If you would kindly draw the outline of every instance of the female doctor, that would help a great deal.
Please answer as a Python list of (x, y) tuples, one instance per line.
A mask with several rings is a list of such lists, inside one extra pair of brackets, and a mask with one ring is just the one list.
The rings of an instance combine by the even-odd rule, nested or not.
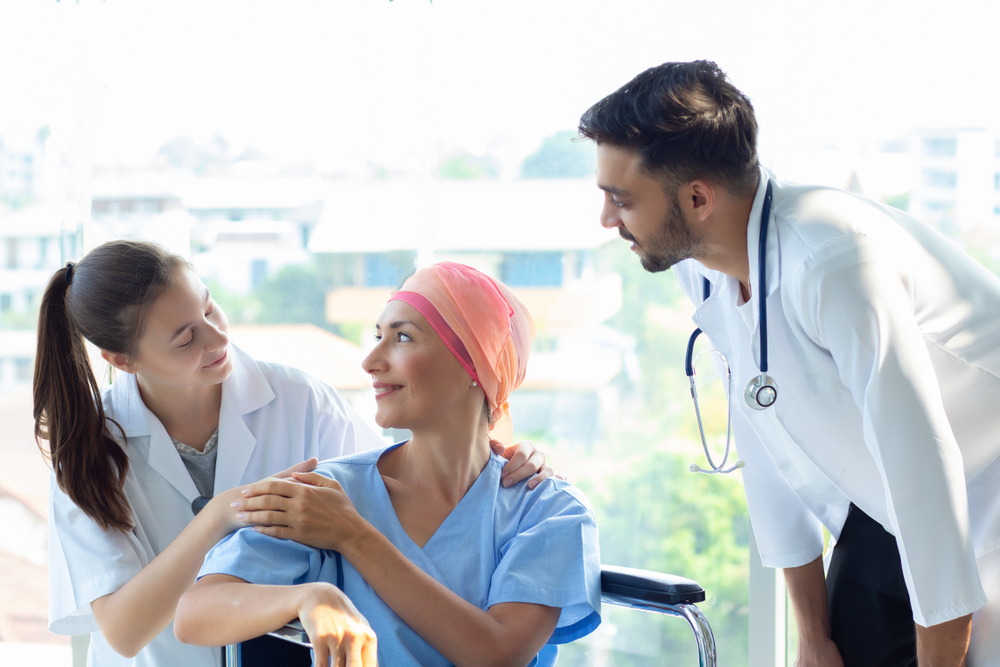
[[(330, 458), (382, 445), (338, 392), (299, 370), (255, 360), (228, 343), (228, 319), (184, 259), (148, 242), (115, 241), (96, 248), (80, 261), (56, 272), (45, 291), (40, 312), (34, 387), (35, 436), (48, 441), (54, 476), (50, 499), (50, 630), (63, 634), (91, 634), (89, 666), (218, 666), (219, 650), (179, 644), (171, 628), (178, 598), (192, 584), (208, 549), (241, 523), (231, 505), (241, 498), (241, 486), (288, 467), (283, 474), (311, 470), (318, 458)], [(101, 391), (91, 369), (83, 337), (101, 349), (102, 357), (123, 374)], [(538, 470), (541, 456), (524, 446), (508, 466), (510, 484)], [(322, 514), (323, 506), (313, 506), (301, 511)]]

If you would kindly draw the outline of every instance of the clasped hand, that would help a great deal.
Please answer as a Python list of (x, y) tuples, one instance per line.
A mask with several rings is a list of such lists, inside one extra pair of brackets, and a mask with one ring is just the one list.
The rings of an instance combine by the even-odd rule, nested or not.
[[(345, 541), (360, 535), (369, 525), (357, 512), (353, 504), (337, 481), (316, 473), (291, 469), (280, 476), (265, 479), (249, 485), (241, 490), (241, 497), (230, 504), (238, 522), (269, 536), (292, 540), (315, 548), (342, 551)], [(535, 448), (533, 442), (526, 440), (506, 449), (498, 441), (491, 441), (494, 453), (510, 460), (501, 473), (503, 486), (510, 486), (529, 478), (528, 487), (532, 489), (553, 474), (552, 468), (545, 464), (545, 455)]]
[(367, 524), (357, 512), (353, 504), (337, 481), (314, 472), (294, 473), (287, 479), (270, 478), (248, 485), (242, 492), (243, 498), (231, 504), (238, 513), (236, 518), (246, 525), (253, 525), (257, 531), (270, 536), (290, 540), (321, 549), (342, 550), (343, 540), (348, 539)]

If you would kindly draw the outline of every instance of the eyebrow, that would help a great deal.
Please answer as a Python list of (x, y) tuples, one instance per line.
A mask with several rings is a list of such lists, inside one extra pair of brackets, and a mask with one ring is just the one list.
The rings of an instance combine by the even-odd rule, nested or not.
[[(194, 323), (189, 322), (178, 328), (171, 337), (168, 341), (168, 344), (173, 342), (177, 338)], [(210, 298), (210, 289), (206, 287), (205, 292), (205, 299), (206, 305)]]
[(617, 196), (628, 196), (627, 192), (619, 188), (612, 186), (598, 184), (599, 189), (604, 190), (604, 191)]
[[(411, 325), (422, 332), (423, 330), (419, 325), (412, 321), (408, 320), (398, 320), (393, 322), (388, 325), (389, 329), (397, 329), (407, 324)], [(381, 330), (381, 326), (376, 322), (375, 326), (377, 330)]]

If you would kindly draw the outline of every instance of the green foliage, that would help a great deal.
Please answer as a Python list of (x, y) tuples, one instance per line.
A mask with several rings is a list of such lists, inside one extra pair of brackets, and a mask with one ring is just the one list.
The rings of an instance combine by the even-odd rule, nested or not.
[(325, 291), (319, 283), (315, 269), (308, 267), (289, 265), (279, 270), (254, 292), (254, 296), (261, 302), (262, 309), (256, 321), (260, 323), (308, 323), (327, 328), (325, 313)]
[(541, 147), (522, 161), (521, 176), (526, 179), (543, 178), (575, 178), (592, 177), (596, 167), (595, 145), (589, 140), (573, 140), (578, 134), (574, 131), (561, 131), (543, 140)]
[(10, 310), (0, 314), (0, 330), (27, 330), (31, 331), (35, 330), (38, 320), (38, 307), (36, 305), (26, 312)]
[(34, 197), (29, 194), (24, 194), (22, 195), (0, 195), (0, 205), (6, 205), (12, 210), (17, 210), (34, 202)]
[[(603, 562), (679, 574), (697, 580), (708, 592), (708, 600), (701, 606), (713, 625), (720, 644), (720, 655), (727, 655), (726, 664), (736, 664), (735, 657), (746, 651), (748, 588), (748, 516), (742, 486), (737, 479), (709, 477), (686, 472), (692, 456), (656, 449), (639, 450), (616, 474), (599, 487), (582, 480), (580, 484), (594, 504), (601, 530), (602, 558)], [(620, 626), (614, 644), (624, 649), (649, 640), (651, 627), (660, 626), (657, 652), (661, 655), (683, 655), (690, 644), (690, 631), (681, 623), (641, 623), (638, 627)]]
[(489, 178), (495, 178), (500, 174), (495, 160), (488, 156), (479, 157), (466, 152), (447, 158), (439, 167), (439, 174), (442, 179), (450, 179), (459, 180)]
[(906, 192), (901, 194), (883, 198), (882, 203), (889, 205), (905, 212), (909, 211), (910, 192)]
[(240, 295), (231, 293), (216, 281), (210, 280), (205, 282), (210, 289), (212, 298), (222, 308), (231, 324), (245, 324), (255, 322), (263, 307), (260, 301), (253, 295)]
[(367, 333), (370, 335), (374, 328), (372, 323), (351, 322), (349, 323), (339, 323), (332, 326), (333, 333), (350, 342), (358, 346), (362, 346), (364, 337)]
[[(594, 258), (598, 272), (618, 272), (623, 278), (622, 310), (607, 323), (634, 337), (643, 378), (634, 384), (622, 375), (618, 380), (619, 406), (604, 420), (605, 432), (590, 456), (564, 443), (550, 443), (546, 433), (532, 434), (558, 470), (565, 472), (591, 499), (598, 519), (603, 562), (677, 574), (697, 580), (707, 591), (707, 601), (699, 605), (714, 628), (721, 665), (747, 665), (748, 613), (749, 519), (740, 477), (693, 475), (686, 470), (693, 460), (705, 465), (683, 366), (684, 350), (693, 326), (685, 312), (690, 308), (672, 272), (648, 274), (623, 242), (602, 246)], [(693, 667), (699, 663), (690, 630), (684, 620), (605, 606), (603, 630), (560, 651), (560, 665), (567, 667), (607, 664), (624, 667), (666, 664)], [(721, 454), (725, 439), (726, 399), (719, 380), (707, 359), (700, 364), (699, 392), (709, 443)]]

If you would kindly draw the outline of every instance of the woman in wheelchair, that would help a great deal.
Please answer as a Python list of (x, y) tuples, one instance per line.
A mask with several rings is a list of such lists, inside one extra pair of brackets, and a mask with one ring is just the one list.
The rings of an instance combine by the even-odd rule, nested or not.
[[(317, 665), (376, 665), (376, 658), (383, 665), (554, 665), (556, 646), (592, 632), (600, 623), (600, 563), (596, 523), (587, 499), (573, 486), (551, 477), (530, 493), (522, 486), (500, 486), (502, 460), (490, 451), (489, 436), (509, 435), (508, 395), (522, 382), (534, 330), (530, 315), (506, 286), (462, 264), (442, 263), (415, 273), (388, 302), (377, 324), (377, 345), (362, 363), (374, 380), (380, 426), (410, 429), (413, 438), (395, 446), (320, 463), (315, 473), (295, 474), (303, 494), (318, 494), (339, 511), (310, 526), (241, 529), (220, 543), (207, 556), (198, 581), (180, 600), (174, 630), (181, 641), (203, 645), (233, 644), (265, 633), (299, 617), (311, 639)], [(249, 518), (268, 509), (255, 488), (241, 507)], [(314, 546), (279, 538), (293, 536)]]

